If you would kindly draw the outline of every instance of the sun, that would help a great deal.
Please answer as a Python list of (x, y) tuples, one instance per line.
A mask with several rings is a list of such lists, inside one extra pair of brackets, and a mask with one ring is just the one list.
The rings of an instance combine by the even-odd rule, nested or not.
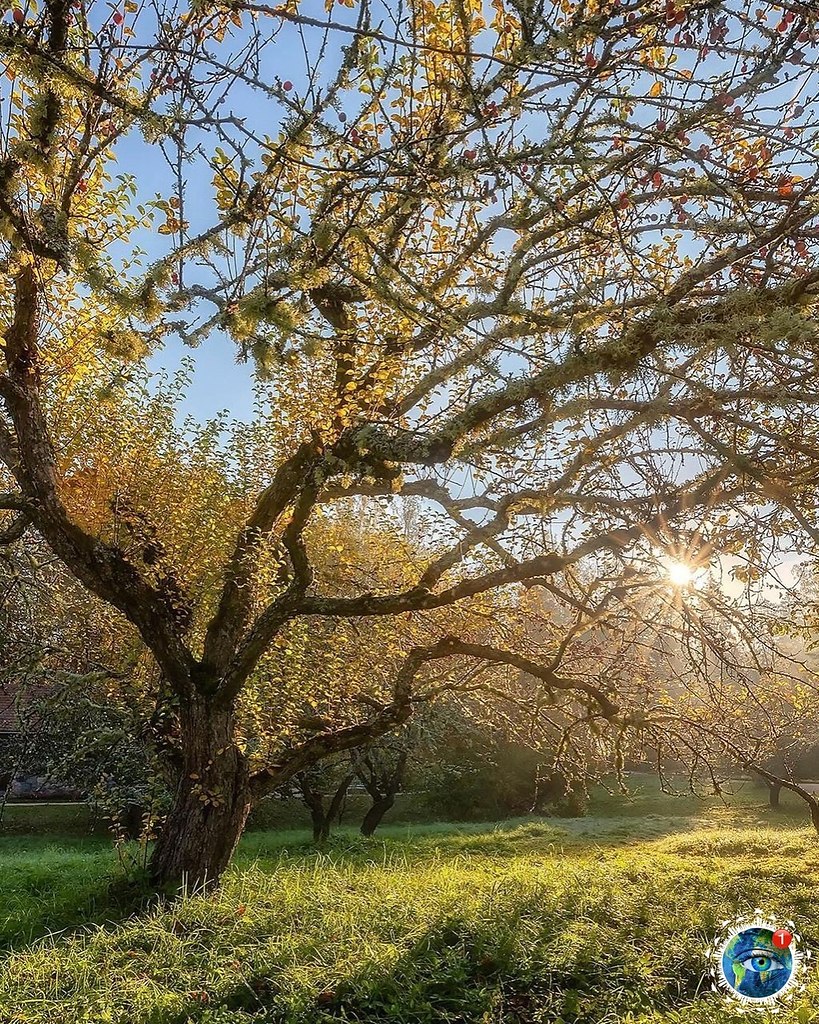
[(669, 580), (675, 587), (686, 587), (692, 584), (694, 576), (692, 569), (687, 565), (681, 562), (675, 561), (669, 561), (667, 565), (667, 572)]
[(684, 592), (690, 595), (704, 586), (708, 577), (708, 564), (702, 561), (702, 556), (693, 552), (680, 550), (673, 555), (669, 552), (662, 553), (658, 560), (662, 573), (661, 581), (678, 592)]

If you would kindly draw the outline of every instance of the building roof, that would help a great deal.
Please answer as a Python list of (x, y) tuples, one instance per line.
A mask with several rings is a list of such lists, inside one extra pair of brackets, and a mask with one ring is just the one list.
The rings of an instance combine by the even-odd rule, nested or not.
[(47, 688), (42, 682), (30, 683), (24, 687), (11, 680), (0, 680), (0, 735), (20, 732), (20, 713), (27, 703), (38, 697), (42, 697)]
[(17, 692), (7, 685), (0, 684), (0, 734), (14, 732), (18, 731), (17, 710), (16, 704)]

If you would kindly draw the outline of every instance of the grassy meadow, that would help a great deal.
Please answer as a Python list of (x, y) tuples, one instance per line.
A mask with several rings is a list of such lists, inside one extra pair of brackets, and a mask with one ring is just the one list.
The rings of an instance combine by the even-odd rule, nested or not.
[[(563, 1024), (718, 1024), (749, 1019), (728, 1007), (703, 981), (704, 952), (721, 920), (759, 907), (772, 916), (795, 920), (807, 944), (819, 949), (819, 842), (797, 807), (772, 814), (758, 789), (727, 801), (661, 797), (648, 784), (630, 800), (600, 796), (586, 819), (529, 819), (489, 825), (391, 825), (367, 842), (350, 829), (341, 830), (323, 853), (308, 847), (303, 830), (248, 833), (219, 894), (139, 909), (122, 867), (105, 839), (13, 834), (0, 842), (0, 1022), (7, 1023), (237, 1024), (341, 1022), (548, 1022)], [(780, 1024), (819, 1022), (819, 976), (809, 970), (807, 987), (775, 1017)]]

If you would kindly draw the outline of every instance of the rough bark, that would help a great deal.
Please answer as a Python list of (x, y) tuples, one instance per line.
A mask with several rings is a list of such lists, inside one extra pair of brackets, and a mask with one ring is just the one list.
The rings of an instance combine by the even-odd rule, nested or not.
[(151, 876), (156, 885), (164, 888), (181, 886), (188, 890), (207, 890), (216, 886), (229, 862), (242, 833), (251, 805), (250, 777), (246, 758), (233, 739), (233, 712), (199, 697), (181, 709), (181, 739), (183, 766), (173, 801), (151, 861)]

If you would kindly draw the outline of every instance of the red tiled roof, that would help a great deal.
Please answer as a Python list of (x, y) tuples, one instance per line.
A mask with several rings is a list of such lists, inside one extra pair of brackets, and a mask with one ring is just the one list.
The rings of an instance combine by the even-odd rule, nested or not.
[(18, 727), (17, 718), (17, 709), (16, 704), (17, 692), (12, 690), (8, 685), (0, 685), (0, 733), (16, 732)]
[(31, 699), (43, 696), (48, 688), (41, 683), (35, 683), (22, 688), (17, 684), (10, 681), (2, 681), (0, 685), (0, 734), (18, 732), (20, 727), (20, 712)]

